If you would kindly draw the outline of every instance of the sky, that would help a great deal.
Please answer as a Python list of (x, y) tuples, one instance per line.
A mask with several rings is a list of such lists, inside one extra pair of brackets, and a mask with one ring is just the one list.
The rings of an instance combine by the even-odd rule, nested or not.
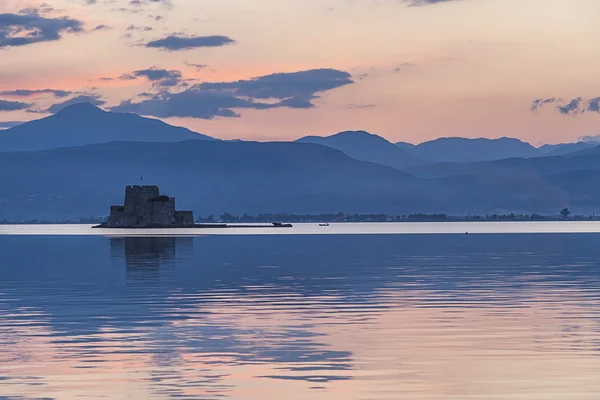
[(307, 135), (329, 135), (345, 130), (366, 130), (394, 141), (421, 142), (444, 136), (483, 137), (516, 137), (536, 145), (565, 142), (600, 134), (600, 85), (596, 85), (600, 58), (600, 2), (596, 0), (56, 0), (1, 0), (0, 5), (0, 128), (47, 116), (74, 102), (88, 101), (110, 111), (133, 112), (224, 139), (291, 140)]

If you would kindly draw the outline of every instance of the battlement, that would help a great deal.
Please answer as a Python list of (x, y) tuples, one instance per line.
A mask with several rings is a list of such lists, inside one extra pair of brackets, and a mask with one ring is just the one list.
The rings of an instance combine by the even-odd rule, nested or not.
[(158, 186), (154, 185), (131, 185), (126, 187), (126, 194), (130, 193), (133, 194), (153, 194), (157, 196), (161, 193)]

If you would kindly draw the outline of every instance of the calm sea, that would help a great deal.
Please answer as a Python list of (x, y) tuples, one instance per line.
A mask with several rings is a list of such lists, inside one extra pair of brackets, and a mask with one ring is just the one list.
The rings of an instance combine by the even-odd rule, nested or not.
[[(454, 229), (459, 234), (365, 234), (359, 230), (337, 234), (343, 228), (302, 227), (294, 228), (307, 234), (107, 237), (80, 227), (0, 227), (0, 399), (561, 400), (600, 399), (600, 233), (476, 233), (510, 224), (460, 226), (443, 223), (443, 229)], [(546, 232), (573, 231), (571, 225), (550, 225)], [(372, 233), (391, 228), (361, 226)], [(573, 230), (598, 230), (598, 223)]]

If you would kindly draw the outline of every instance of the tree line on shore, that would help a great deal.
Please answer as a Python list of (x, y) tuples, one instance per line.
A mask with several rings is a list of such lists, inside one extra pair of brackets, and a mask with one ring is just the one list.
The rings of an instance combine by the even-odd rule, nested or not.
[[(566, 220), (577, 221), (600, 220), (600, 216), (593, 215), (573, 215), (569, 208), (565, 208), (555, 215), (543, 215), (535, 213), (529, 214), (500, 214), (496, 213), (483, 215), (469, 215), (457, 216), (445, 214), (421, 214), (391, 215), (382, 213), (376, 214), (350, 214), (341, 212), (335, 213), (311, 214), (269, 213), (254, 215), (245, 214), (237, 216), (229, 213), (225, 213), (219, 216), (211, 215), (204, 217), (200, 216), (196, 218), (196, 223), (252, 223), (291, 222), (299, 223), (308, 222), (326, 222), (330, 223), (355, 222), (437, 222), (518, 221), (557, 221)], [(36, 219), (28, 220), (0, 220), (0, 225), (17, 224), (98, 224), (106, 221), (108, 217), (93, 217), (76, 220), (40, 220)]]
[(222, 214), (218, 218), (213, 215), (195, 218), (197, 223), (215, 223), (219, 222), (230, 223), (255, 223), (278, 222), (294, 222), (298, 223), (309, 222), (423, 222), (481, 221), (548, 221), (571, 220), (579, 221), (590, 220), (600, 220), (600, 218), (593, 215), (573, 215), (568, 208), (564, 208), (556, 215), (543, 215), (535, 213), (529, 214), (500, 214), (472, 215), (456, 216), (445, 214), (421, 214), (391, 215), (382, 213), (376, 214), (353, 214), (341, 213), (305, 214), (271, 213), (252, 215), (245, 214), (238, 216), (227, 213)]

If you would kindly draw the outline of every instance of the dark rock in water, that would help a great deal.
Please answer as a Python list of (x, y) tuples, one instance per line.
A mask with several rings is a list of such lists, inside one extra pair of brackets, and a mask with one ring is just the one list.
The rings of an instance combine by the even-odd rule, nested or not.
[(175, 198), (170, 197), (160, 194), (159, 186), (128, 186), (126, 190), (124, 206), (111, 206), (108, 222), (102, 224), (97, 227), (106, 228), (162, 228), (185, 227), (194, 227), (194, 219), (192, 211), (175, 211)]

